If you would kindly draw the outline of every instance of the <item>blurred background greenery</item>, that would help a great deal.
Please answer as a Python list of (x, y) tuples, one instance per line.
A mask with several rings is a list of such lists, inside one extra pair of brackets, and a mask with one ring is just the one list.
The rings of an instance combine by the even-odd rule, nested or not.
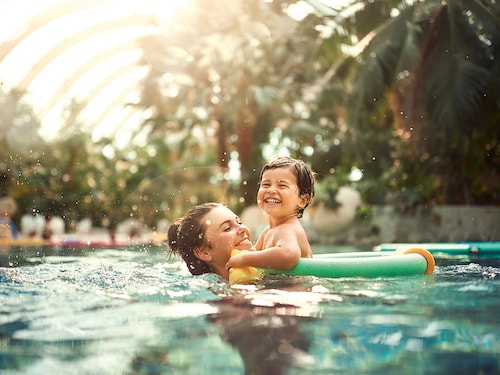
[[(318, 199), (335, 208), (335, 192), (343, 185), (359, 190), (366, 208), (374, 204), (397, 204), (403, 211), (419, 205), (450, 204), (496, 205), (500, 204), (500, 59), (500, 6), (495, 0), (359, 1), (331, 1), (231, 0), (197, 0), (178, 13), (166, 32), (142, 39), (143, 59), (151, 68), (142, 84), (140, 101), (123, 105), (138, 107), (145, 114), (126, 145), (118, 145), (113, 137), (94, 139), (77, 117), (81, 103), (73, 100), (62, 114), (65, 125), (55, 138), (48, 140), (38, 131), (41, 125), (25, 91), (0, 89), (0, 195), (14, 196), (20, 208), (18, 216), (29, 212), (61, 216), (70, 228), (75, 221), (90, 217), (95, 225), (113, 228), (116, 223), (132, 217), (153, 228), (160, 219), (173, 220), (197, 202), (224, 201), (237, 212), (255, 203), (259, 170), (266, 161), (283, 154), (306, 160), (318, 174)], [(298, 5), (307, 10), (299, 17), (292, 12)]]

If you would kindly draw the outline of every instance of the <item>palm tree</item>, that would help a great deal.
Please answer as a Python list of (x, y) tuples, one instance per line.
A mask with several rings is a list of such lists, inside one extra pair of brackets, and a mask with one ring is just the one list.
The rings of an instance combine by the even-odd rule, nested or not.
[(303, 100), (304, 92), (316, 75), (314, 57), (318, 44), (319, 33), (309, 19), (299, 22), (285, 13), (280, 2), (267, 3), (259, 0), (248, 1), (240, 0), (231, 2), (198, 0), (188, 13), (179, 15), (176, 22), (169, 25), (170, 29), (158, 38), (149, 41), (144, 58), (155, 68), (146, 83), (141, 105), (154, 109), (153, 114), (146, 122), (144, 130), (154, 134), (163, 133), (171, 144), (177, 139), (178, 155), (184, 155), (182, 161), (197, 159), (195, 155), (184, 154), (189, 150), (188, 145), (201, 144), (200, 148), (206, 150), (207, 144), (216, 151), (212, 159), (222, 170), (226, 170), (231, 159), (240, 165), (242, 185), (237, 195), (245, 202), (253, 202), (257, 186), (258, 171), (262, 165), (263, 155), (263, 145), (269, 143), (270, 133), (280, 128), (287, 139), (299, 138), (295, 141), (296, 152), (300, 154), (302, 146), (316, 142), (313, 137), (321, 131), (310, 124), (313, 120), (305, 115), (312, 112), (310, 107), (316, 104)]
[[(420, 191), (421, 198), (440, 203), (478, 203), (500, 199), (497, 177), (500, 169), (498, 128), (500, 124), (499, 90), (500, 7), (497, 2), (488, 0), (429, 0), (425, 1), (394, 1), (382, 2), (358, 1), (359, 9), (345, 24), (351, 35), (358, 35), (359, 42), (351, 48), (347, 57), (328, 74), (330, 84), (340, 79), (350, 93), (349, 110), (349, 124), (361, 139), (374, 120), (389, 119), (395, 124), (395, 133), (399, 146), (392, 150), (399, 153), (393, 175), (388, 176), (397, 188), (412, 187)], [(373, 29), (362, 28), (368, 18), (375, 23)], [(370, 165), (365, 162), (362, 166), (368, 171)]]

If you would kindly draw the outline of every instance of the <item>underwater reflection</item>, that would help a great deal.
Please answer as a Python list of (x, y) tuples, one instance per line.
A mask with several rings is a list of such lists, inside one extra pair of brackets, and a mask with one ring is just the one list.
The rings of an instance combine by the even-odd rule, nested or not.
[(243, 362), (246, 375), (261, 374), (279, 375), (288, 373), (292, 369), (302, 370), (310, 367), (315, 361), (314, 356), (310, 354), (310, 348), (314, 339), (308, 327), (310, 323), (319, 320), (322, 312), (321, 303), (328, 299), (324, 294), (314, 291), (315, 284), (310, 277), (291, 277), (284, 275), (268, 275), (255, 285), (233, 285), (232, 289), (235, 293), (228, 297), (212, 302), (220, 311), (207, 317), (208, 321), (222, 327), (221, 336), (224, 341), (238, 351)]
[(274, 306), (256, 306), (251, 300), (233, 299), (227, 299), (216, 302), (220, 305), (228, 305), (218, 313), (208, 317), (209, 322), (219, 325), (223, 328), (222, 332), (223, 340), (235, 348), (240, 354), (244, 364), (246, 375), (278, 375), (287, 373), (290, 368), (301, 368), (314, 362), (314, 358), (308, 353), (312, 339), (302, 328), (303, 323), (316, 319), (309, 316), (301, 316), (301, 311), (297, 306), (278, 303)]

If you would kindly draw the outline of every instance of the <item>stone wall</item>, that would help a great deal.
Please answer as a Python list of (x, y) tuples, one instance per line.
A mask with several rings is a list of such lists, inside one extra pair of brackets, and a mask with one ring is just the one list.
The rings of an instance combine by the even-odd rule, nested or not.
[[(372, 218), (363, 220), (354, 216), (359, 203), (353, 195), (353, 199), (343, 201), (343, 205), (338, 210), (330, 210), (320, 204), (306, 209), (304, 217), (301, 219), (311, 243), (330, 245), (376, 246), (381, 243), (410, 242), (463, 242), (500, 241), (500, 206), (456, 206), (446, 205), (421, 207), (409, 212), (401, 212), (394, 206), (372, 206)], [(240, 216), (243, 222), (250, 228), (254, 243), (267, 224), (267, 219), (257, 206), (250, 206)]]
[[(318, 231), (306, 221), (304, 225), (312, 242), (325, 244), (374, 245), (382, 243), (399, 242), (464, 242), (487, 241), (500, 241), (500, 206), (453, 206), (443, 205), (430, 207), (421, 207), (411, 212), (401, 213), (393, 206), (379, 206), (373, 207), (373, 214), (371, 219), (362, 220), (357, 218), (341, 230)], [(336, 224), (332, 222), (330, 227), (334, 229)]]

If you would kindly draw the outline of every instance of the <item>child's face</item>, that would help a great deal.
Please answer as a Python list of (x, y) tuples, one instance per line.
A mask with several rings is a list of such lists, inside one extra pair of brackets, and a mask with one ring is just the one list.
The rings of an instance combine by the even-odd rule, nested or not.
[(306, 201), (306, 197), (300, 195), (296, 177), (290, 167), (284, 167), (265, 170), (263, 174), (257, 196), (257, 201), (259, 208), (266, 212), (269, 216), (287, 216), (291, 214), (296, 215), (297, 209), (305, 207)]

